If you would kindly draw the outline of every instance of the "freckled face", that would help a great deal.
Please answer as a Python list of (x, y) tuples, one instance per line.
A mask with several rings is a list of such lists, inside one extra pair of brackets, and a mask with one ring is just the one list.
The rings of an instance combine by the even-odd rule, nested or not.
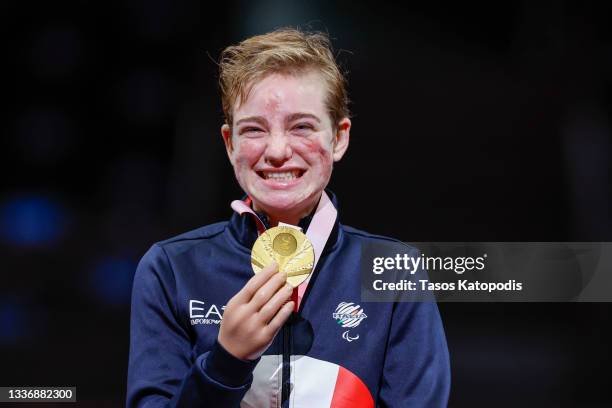
[(327, 90), (325, 82), (317, 72), (309, 71), (301, 74), (272, 74), (255, 83), (247, 100), (234, 110), (234, 122), (232, 127), (231, 144), (228, 151), (239, 184), (253, 200), (256, 208), (271, 214), (298, 214), (302, 215), (313, 208), (330, 179), (334, 160), (334, 130), (324, 102)]

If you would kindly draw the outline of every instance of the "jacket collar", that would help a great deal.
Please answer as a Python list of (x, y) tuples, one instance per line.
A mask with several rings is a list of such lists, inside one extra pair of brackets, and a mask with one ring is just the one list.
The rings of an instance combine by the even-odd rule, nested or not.
[[(258, 232), (257, 227), (252, 215), (247, 213), (242, 215), (234, 212), (228, 223), (229, 230), (232, 235), (239, 243), (250, 251), (258, 236)], [(324, 255), (335, 244), (338, 238), (339, 220), (339, 215), (338, 215), (329, 238), (325, 246), (323, 253)], [(316, 207), (309, 215), (300, 220), (298, 225), (306, 233), (315, 211)], [(334, 193), (326, 189), (328, 195), (334, 206), (339, 211), (338, 201)], [(271, 227), (267, 215), (261, 212), (256, 212), (267, 228)]]

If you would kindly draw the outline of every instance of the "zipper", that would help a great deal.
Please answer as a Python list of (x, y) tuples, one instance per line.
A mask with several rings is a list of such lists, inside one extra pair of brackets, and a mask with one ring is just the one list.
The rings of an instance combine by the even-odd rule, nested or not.
[(289, 407), (289, 399), (291, 391), (291, 384), (290, 380), (291, 372), (290, 360), (291, 352), (292, 333), (291, 326), (292, 317), (291, 315), (287, 322), (283, 327), (283, 332), (282, 355), (283, 360), (282, 365), (282, 378), (281, 401), (281, 407)]

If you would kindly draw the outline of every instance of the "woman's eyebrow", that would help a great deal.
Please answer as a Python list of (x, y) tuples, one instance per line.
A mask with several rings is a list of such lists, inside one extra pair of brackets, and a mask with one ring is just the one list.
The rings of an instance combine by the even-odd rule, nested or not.
[(298, 112), (300, 113), (294, 113), (287, 116), (286, 119), (287, 122), (291, 122), (300, 119), (309, 118), (314, 120), (319, 123), (321, 122), (319, 118), (315, 115), (314, 114), (306, 113)]
[(255, 122), (263, 126), (267, 125), (267, 122), (265, 118), (261, 116), (249, 116), (251, 117), (246, 117), (241, 119), (236, 122), (236, 126), (240, 125), (241, 123), (248, 122)]

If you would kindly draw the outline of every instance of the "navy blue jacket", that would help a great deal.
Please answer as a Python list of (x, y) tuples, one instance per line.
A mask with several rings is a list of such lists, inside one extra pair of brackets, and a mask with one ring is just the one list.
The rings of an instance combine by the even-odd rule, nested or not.
[[(297, 314), (293, 314), (263, 356), (255, 361), (242, 361), (229, 354), (216, 342), (224, 307), (252, 276), (249, 251), (258, 235), (252, 217), (234, 214), (229, 221), (210, 225), (153, 245), (139, 263), (133, 285), (127, 407), (374, 407), (446, 407), (450, 385), (450, 371), (446, 340), (436, 304), (432, 302), (360, 303), (360, 259), (365, 247), (374, 244), (387, 245), (401, 253), (408, 251), (418, 257), (416, 250), (388, 238), (373, 235), (342, 225), (337, 221), (312, 277)], [(299, 224), (306, 230), (310, 220), (308, 216)]]

